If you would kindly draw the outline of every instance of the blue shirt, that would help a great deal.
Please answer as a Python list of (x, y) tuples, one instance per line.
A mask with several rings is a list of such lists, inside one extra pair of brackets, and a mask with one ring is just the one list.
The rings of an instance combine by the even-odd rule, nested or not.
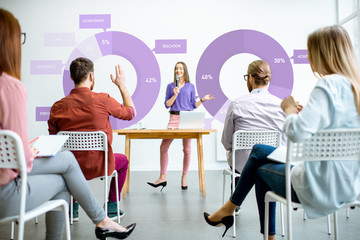
[[(193, 84), (191, 83), (185, 83), (185, 84), (180, 90), (179, 94), (178, 94), (176, 99), (171, 107), (171, 111), (191, 111), (195, 109), (196, 109), (196, 105), (195, 88)], [(166, 108), (169, 108), (166, 103), (174, 94), (175, 83), (172, 83), (168, 84), (166, 92), (165, 101), (164, 103)]]
[[(346, 202), (356, 200), (360, 193), (360, 161), (329, 161), (321, 162), (317, 161), (315, 162), (303, 162), (293, 167), (291, 174), (292, 184), (303, 207), (306, 213), (309, 218), (316, 218), (330, 214), (339, 209)], [(287, 117), (284, 126), (284, 131), (290, 140), (300, 142), (310, 137), (315, 133), (323, 129), (344, 128), (360, 128), (360, 119), (356, 107), (352, 87), (349, 81), (343, 76), (334, 74), (326, 76), (318, 80), (317, 84), (311, 94), (309, 101), (299, 114), (292, 114)]]

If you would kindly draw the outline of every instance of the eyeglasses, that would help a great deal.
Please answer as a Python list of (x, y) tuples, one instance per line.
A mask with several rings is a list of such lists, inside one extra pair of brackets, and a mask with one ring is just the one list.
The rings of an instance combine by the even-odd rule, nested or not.
[(21, 33), (21, 41), (22, 45), (24, 45), (26, 41), (26, 33), (24, 32), (25, 33)]
[(249, 77), (249, 74), (245, 74), (247, 75), (244, 75), (244, 80), (247, 81)]

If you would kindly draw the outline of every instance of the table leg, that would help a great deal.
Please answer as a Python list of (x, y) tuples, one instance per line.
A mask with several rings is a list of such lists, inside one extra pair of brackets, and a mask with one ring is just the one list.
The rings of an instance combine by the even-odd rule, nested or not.
[(130, 174), (130, 154), (131, 144), (131, 140), (128, 135), (126, 135), (125, 140), (125, 154), (127, 157), (129, 162), (128, 167), (127, 174), (123, 188), (123, 197), (125, 198), (127, 193), (129, 192), (129, 188)]
[(206, 195), (205, 181), (204, 166), (203, 153), (203, 149), (202, 134), (199, 134), (197, 139), (198, 147), (198, 152), (199, 176), (200, 189), (202, 192), (203, 197), (207, 196)]
[(200, 158), (201, 160), (200, 150), (201, 152), (200, 147), (199, 138), (197, 138), (197, 145), (198, 161), (198, 166), (199, 182), (199, 188), (202, 193), (202, 179), (201, 175), (202, 175), (201, 169), (201, 165)]

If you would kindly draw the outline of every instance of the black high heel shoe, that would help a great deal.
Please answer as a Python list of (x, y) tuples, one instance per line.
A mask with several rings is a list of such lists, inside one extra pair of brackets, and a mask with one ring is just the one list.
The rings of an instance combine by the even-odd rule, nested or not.
[(155, 188), (156, 188), (160, 186), (162, 186), (162, 189), (160, 190), (161, 192), (166, 185), (167, 185), (167, 181), (166, 181), (156, 184), (149, 182), (146, 183)]
[(181, 186), (182, 190), (187, 190), (188, 188), (188, 186), (186, 184), (185, 186)]
[(107, 237), (110, 237), (118, 239), (124, 239), (128, 237), (132, 232), (134, 229), (136, 225), (136, 223), (134, 223), (126, 227), (126, 230), (123, 232), (119, 232), (112, 230), (104, 228), (96, 227), (95, 232), (97, 238), (102, 240), (106, 240)]
[(204, 217), (207, 223), (212, 226), (216, 226), (225, 225), (225, 230), (222, 236), (223, 238), (229, 228), (233, 225), (234, 220), (232, 215), (228, 216), (222, 218), (221, 221), (214, 222), (210, 221), (208, 217), (211, 215), (206, 212), (204, 212)]

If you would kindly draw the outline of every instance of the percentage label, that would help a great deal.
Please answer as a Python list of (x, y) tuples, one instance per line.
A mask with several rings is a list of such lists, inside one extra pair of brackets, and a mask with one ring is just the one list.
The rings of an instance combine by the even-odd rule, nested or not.
[(156, 78), (146, 78), (145, 82), (150, 83), (156, 83), (157, 82)]
[(212, 75), (208, 74), (206, 75), (202, 75), (201, 79), (208, 80), (209, 80), (213, 79)]
[(110, 45), (110, 40), (102, 40), (102, 45)]
[(283, 58), (274, 58), (274, 63), (285, 63), (285, 59)]

